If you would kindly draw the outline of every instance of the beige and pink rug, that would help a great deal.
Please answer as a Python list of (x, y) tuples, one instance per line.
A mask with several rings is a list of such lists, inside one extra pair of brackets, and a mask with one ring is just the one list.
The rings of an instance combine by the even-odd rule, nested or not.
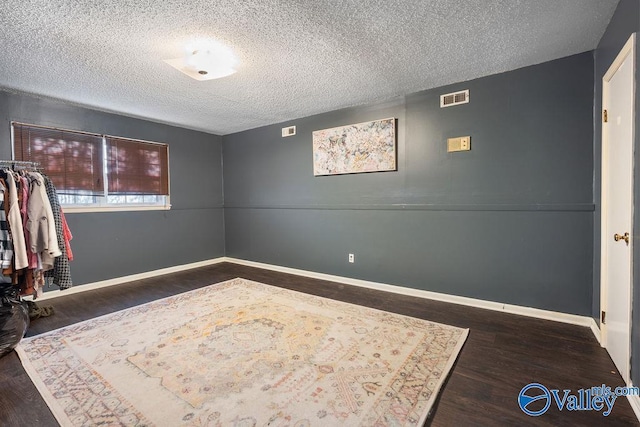
[(468, 330), (327, 299), (241, 279), (235, 279), (90, 320), (23, 340), (17, 349), (23, 365), (62, 426), (89, 425), (228, 426), (407, 426), (423, 424), (468, 334)]

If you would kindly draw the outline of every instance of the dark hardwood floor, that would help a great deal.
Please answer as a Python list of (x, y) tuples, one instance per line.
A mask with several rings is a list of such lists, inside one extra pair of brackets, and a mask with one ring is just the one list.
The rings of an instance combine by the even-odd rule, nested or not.
[[(553, 406), (544, 415), (535, 418), (524, 415), (516, 401), (522, 387), (532, 382), (538, 382), (552, 389), (569, 389), (575, 392), (580, 389), (605, 384), (612, 387), (624, 384), (605, 350), (601, 348), (588, 328), (541, 320), (350, 286), (227, 263), (46, 300), (40, 304), (54, 306), (56, 312), (52, 317), (36, 319), (26, 334), (31, 336), (101, 315), (233, 278), (240, 277), (317, 295), (470, 329), (470, 334), (426, 424), (437, 426), (506, 425), (546, 425), (551, 426), (574, 425), (640, 425), (625, 397), (616, 399), (612, 413), (607, 417), (596, 411), (560, 411)], [(57, 423), (23, 369), (16, 353), (12, 352), (0, 359), (0, 426), (49, 426)]]

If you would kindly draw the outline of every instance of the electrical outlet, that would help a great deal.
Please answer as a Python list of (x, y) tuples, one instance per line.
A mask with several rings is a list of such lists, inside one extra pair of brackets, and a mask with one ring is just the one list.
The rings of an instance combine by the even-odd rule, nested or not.
[(353, 263), (355, 262), (355, 258), (354, 254), (350, 253), (348, 256), (348, 259), (349, 263)]

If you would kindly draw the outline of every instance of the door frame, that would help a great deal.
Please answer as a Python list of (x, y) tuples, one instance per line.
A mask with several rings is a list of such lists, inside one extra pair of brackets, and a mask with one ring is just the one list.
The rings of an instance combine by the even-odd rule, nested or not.
[[(601, 286), (600, 313), (606, 309), (607, 305), (608, 286), (607, 279), (607, 241), (611, 238), (610, 233), (606, 226), (608, 207), (606, 201), (609, 176), (608, 157), (608, 133), (603, 122), (602, 129), (602, 160), (601, 183), (601, 255), (600, 259), (601, 271), (600, 282)], [(628, 299), (629, 323), (629, 353), (626, 358), (626, 372), (621, 376), (630, 383), (631, 379), (631, 341), (632, 311), (632, 300), (634, 277), (633, 271), (634, 261), (634, 206), (635, 156), (636, 146), (635, 111), (637, 107), (634, 99), (632, 106), (632, 158), (631, 201), (632, 210), (631, 215), (631, 235), (632, 241), (630, 259), (630, 287)], [(631, 58), (632, 64), (635, 70), (635, 55), (636, 33), (633, 33), (620, 51), (602, 79), (602, 108), (605, 108), (604, 102), (609, 94), (609, 83), (621, 65), (627, 58)], [(607, 330), (606, 324), (600, 323), (600, 338), (601, 346), (606, 348)], [(635, 78), (631, 88), (635, 93), (636, 87)]]

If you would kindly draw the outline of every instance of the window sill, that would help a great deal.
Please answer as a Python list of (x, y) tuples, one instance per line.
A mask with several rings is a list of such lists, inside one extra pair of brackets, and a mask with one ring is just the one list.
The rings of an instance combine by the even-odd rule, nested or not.
[(85, 213), (108, 212), (140, 211), (170, 210), (172, 205), (125, 205), (103, 206), (84, 206), (62, 205), (63, 212), (66, 214), (73, 213)]

